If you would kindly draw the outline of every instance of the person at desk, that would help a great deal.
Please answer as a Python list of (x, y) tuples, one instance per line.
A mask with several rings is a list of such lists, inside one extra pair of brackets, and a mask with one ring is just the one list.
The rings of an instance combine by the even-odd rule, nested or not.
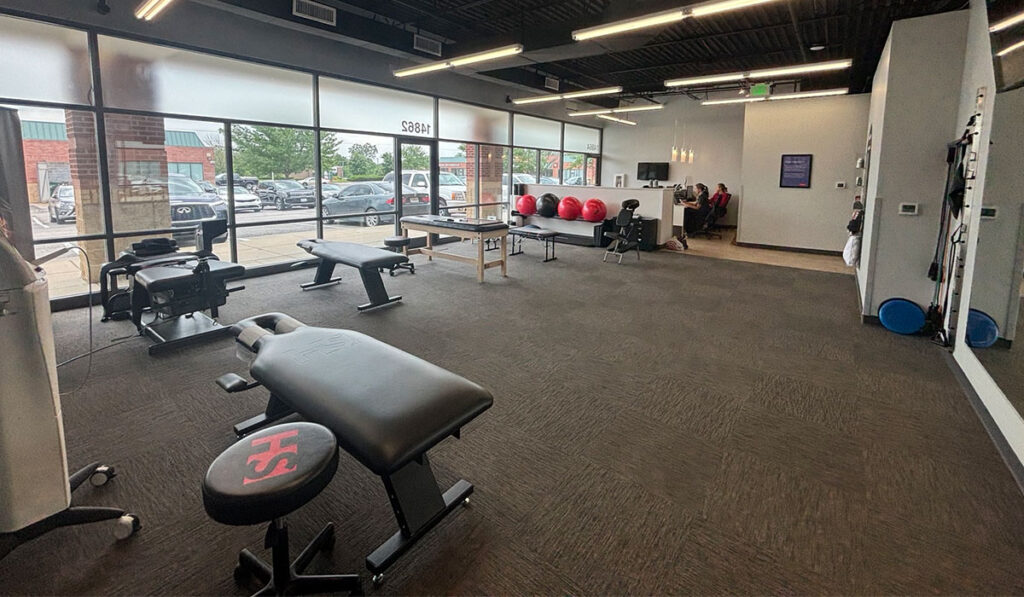
[(710, 199), (711, 206), (717, 209), (725, 206), (728, 202), (730, 195), (726, 186), (724, 183), (718, 183), (717, 186), (716, 192)]
[(695, 184), (696, 198), (694, 201), (685, 201), (681, 204), (688, 210), (683, 217), (684, 229), (686, 233), (691, 233), (695, 232), (701, 228), (711, 209), (711, 201), (709, 198), (708, 188), (702, 183)]

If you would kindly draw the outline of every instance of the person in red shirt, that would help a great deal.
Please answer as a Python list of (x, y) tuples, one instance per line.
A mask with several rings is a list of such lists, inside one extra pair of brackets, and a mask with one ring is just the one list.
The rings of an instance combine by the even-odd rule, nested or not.
[(726, 186), (724, 183), (718, 183), (717, 186), (716, 192), (710, 199), (711, 204), (717, 211), (717, 209), (725, 206), (729, 199), (730, 195)]

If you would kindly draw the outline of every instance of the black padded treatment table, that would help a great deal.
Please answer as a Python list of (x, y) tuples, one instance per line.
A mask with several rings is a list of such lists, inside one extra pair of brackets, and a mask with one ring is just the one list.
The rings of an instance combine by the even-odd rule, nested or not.
[(240, 346), (255, 354), (249, 370), (256, 383), (251, 383), (232, 373), (221, 377), (217, 383), (228, 392), (244, 391), (262, 384), (271, 393), (265, 412), (233, 427), (239, 437), (295, 413), (334, 432), (341, 447), (383, 480), (400, 530), (366, 558), (367, 568), (378, 576), (423, 535), (471, 494), (474, 486), (462, 479), (442, 493), (438, 487), (426, 451), (451, 435), (458, 438), (462, 427), (493, 405), (492, 395), (479, 385), (410, 354), (355, 331), (306, 326), (285, 314), (273, 313), (246, 319), (231, 327)]
[[(460, 218), (437, 215), (418, 215), (401, 217), (402, 234), (407, 237), (409, 229), (427, 232), (426, 248), (410, 249), (407, 254), (424, 254), (431, 260), (435, 257), (453, 260), (476, 265), (478, 282), (483, 282), (485, 270), (494, 267), (501, 267), (502, 276), (507, 277), (507, 248), (508, 224), (495, 220)], [(436, 251), (433, 246), (433, 234), (444, 234), (477, 241), (478, 251), (476, 258)], [(489, 239), (501, 239), (501, 258), (487, 262), (485, 258), (485, 242)]]
[(358, 311), (364, 311), (402, 300), (401, 296), (389, 296), (384, 286), (380, 273), (382, 269), (390, 269), (396, 265), (408, 262), (408, 257), (403, 254), (349, 242), (327, 241), (318, 238), (298, 242), (297, 245), (320, 259), (313, 282), (300, 285), (303, 290), (321, 288), (340, 283), (341, 278), (332, 278), (335, 266), (339, 264), (350, 266), (358, 269), (370, 303), (358, 306)]
[[(219, 324), (215, 319), (219, 316), (218, 309), (225, 304), (229, 292), (243, 288), (227, 289), (227, 282), (242, 277), (246, 271), (243, 266), (235, 263), (187, 255), (129, 264), (124, 268), (131, 277), (131, 319), (140, 333), (155, 341), (149, 348), (149, 354), (227, 335), (230, 329)], [(143, 313), (148, 310), (155, 314), (158, 319), (147, 325), (142, 324)], [(212, 315), (208, 316), (201, 311), (209, 309)]]

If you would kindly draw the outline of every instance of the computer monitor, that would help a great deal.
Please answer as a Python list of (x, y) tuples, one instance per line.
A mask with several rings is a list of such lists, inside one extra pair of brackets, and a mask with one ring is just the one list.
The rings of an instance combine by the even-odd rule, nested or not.
[(654, 181), (667, 181), (669, 174), (669, 164), (666, 162), (648, 163), (650, 162), (638, 162), (637, 180)]

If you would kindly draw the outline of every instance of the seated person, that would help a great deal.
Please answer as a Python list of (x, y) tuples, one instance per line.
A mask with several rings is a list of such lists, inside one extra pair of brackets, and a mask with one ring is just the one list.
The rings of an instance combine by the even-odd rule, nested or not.
[(716, 192), (710, 199), (711, 206), (717, 210), (725, 207), (731, 195), (728, 193), (728, 189), (724, 183), (718, 183), (717, 186)]
[(694, 186), (697, 192), (697, 196), (695, 201), (683, 202), (684, 207), (692, 211), (685, 214), (684, 221), (684, 230), (689, 234), (701, 229), (711, 209), (711, 204), (708, 193), (708, 188), (703, 183), (698, 183)]

